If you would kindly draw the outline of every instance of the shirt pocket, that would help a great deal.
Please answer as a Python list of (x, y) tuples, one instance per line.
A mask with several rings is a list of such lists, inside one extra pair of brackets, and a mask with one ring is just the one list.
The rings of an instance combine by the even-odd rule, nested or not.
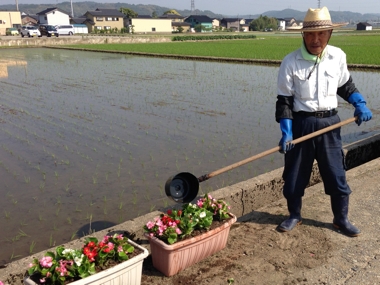
[(314, 95), (311, 88), (310, 82), (306, 77), (304, 74), (295, 74), (294, 79), (295, 96), (303, 100), (308, 100), (313, 98), (314, 96), (312, 95)]
[(326, 84), (327, 88), (326, 96), (336, 96), (337, 94), (338, 85), (339, 79), (339, 71), (334, 69), (329, 69), (325, 71)]

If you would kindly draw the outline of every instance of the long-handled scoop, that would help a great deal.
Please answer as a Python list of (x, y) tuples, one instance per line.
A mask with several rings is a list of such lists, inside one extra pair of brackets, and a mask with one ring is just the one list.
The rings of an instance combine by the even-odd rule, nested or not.
[[(280, 146), (278, 146), (240, 161), (215, 171), (208, 174), (203, 175), (198, 178), (192, 174), (187, 172), (183, 172), (170, 177), (166, 182), (165, 187), (165, 191), (167, 196), (171, 197), (175, 202), (182, 203), (186, 203), (190, 202), (195, 199), (198, 194), (199, 187), (199, 183), (207, 180), (213, 177), (248, 163), (268, 155), (276, 152), (280, 150)], [(341, 122), (330, 126), (309, 134), (301, 137), (292, 141), (293, 145), (317, 136), (332, 130), (348, 124), (353, 122), (358, 118), (354, 117)]]

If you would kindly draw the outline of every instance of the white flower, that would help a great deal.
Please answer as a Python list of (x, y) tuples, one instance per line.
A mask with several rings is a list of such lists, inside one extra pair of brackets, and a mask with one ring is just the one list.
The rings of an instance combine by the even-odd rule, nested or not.
[(83, 254), (79, 257), (74, 257), (74, 261), (77, 266), (81, 266), (81, 265), (84, 255)]
[(206, 212), (204, 211), (200, 213), (199, 216), (201, 218), (207, 217), (206, 216)]
[(63, 255), (65, 255), (73, 253), (75, 250), (71, 249), (64, 249), (62, 252)]

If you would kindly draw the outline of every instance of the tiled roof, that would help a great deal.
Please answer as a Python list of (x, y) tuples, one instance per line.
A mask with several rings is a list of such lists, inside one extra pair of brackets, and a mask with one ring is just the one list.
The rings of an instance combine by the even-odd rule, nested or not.
[(116, 9), (100, 9), (98, 8), (94, 11), (87, 11), (86, 14), (90, 14), (94, 16), (108, 16), (123, 17), (126, 15), (122, 13)]
[(67, 12), (60, 9), (56, 7), (52, 8), (49, 8), (42, 11), (38, 13), (35, 14), (38, 15), (43, 15), (48, 14), (55, 11), (60, 11), (62, 13), (69, 15), (69, 13), (67, 13)]

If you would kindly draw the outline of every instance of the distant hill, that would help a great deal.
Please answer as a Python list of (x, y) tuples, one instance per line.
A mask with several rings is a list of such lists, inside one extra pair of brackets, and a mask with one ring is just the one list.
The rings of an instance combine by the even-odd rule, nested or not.
[[(90, 1), (85, 1), (83, 2), (74, 2), (73, 4), (74, 16), (77, 17), (83, 15), (88, 11), (92, 11), (97, 8), (118, 9), (122, 7), (131, 9), (140, 15), (150, 15), (154, 12), (159, 16), (169, 10), (173, 9), (173, 7), (165, 7), (154, 5), (149, 5), (121, 3), (101, 3)], [(368, 14), (364, 14), (345, 11), (330, 11), (333, 22), (347, 22), (354, 23), (367, 21), (372, 22), (379, 22), (380, 13)], [(35, 14), (48, 8), (55, 7), (59, 8), (65, 11), (69, 14), (71, 14), (71, 5), (69, 1), (65, 2), (52, 4), (19, 4), (19, 11), (29, 14)], [(250, 15), (239, 15), (243, 18), (256, 18), (261, 15), (270, 17), (281, 18), (289, 18), (293, 17), (297, 20), (303, 20), (306, 11), (301, 11), (289, 9), (278, 11), (268, 11), (262, 14)], [(192, 14), (202, 15), (206, 15), (212, 18), (235, 17), (237, 15), (226, 15), (218, 14), (208, 10), (203, 11), (197, 9), (194, 13), (190, 10), (176, 10), (183, 16), (188, 16)], [(9, 10), (13, 11), (16, 9), (15, 5), (0, 5), (0, 10)]]
[[(351, 23), (364, 22), (368, 21), (371, 22), (379, 22), (380, 13), (368, 14), (364, 14), (347, 11), (329, 11), (333, 22), (347, 22)], [(291, 9), (286, 9), (281, 11), (268, 11), (262, 14), (263, 16), (265, 15), (269, 17), (282, 18), (289, 18), (293, 17), (297, 20), (303, 20), (305, 14), (305, 10), (303, 12)], [(261, 15), (254, 15), (253, 19), (258, 17)]]

